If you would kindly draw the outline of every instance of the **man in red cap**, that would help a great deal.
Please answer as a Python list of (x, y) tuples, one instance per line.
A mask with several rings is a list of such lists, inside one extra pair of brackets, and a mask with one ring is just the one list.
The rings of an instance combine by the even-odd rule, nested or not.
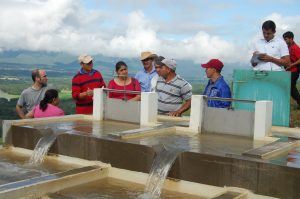
[[(202, 67), (206, 69), (206, 74), (209, 79), (208, 83), (203, 94), (209, 97), (230, 98), (231, 98), (231, 94), (230, 89), (228, 85), (221, 74), (222, 69), (224, 65), (223, 64), (220, 60), (216, 59), (211, 59), (210, 61), (205, 64), (201, 64)], [(225, 108), (230, 107), (230, 102), (226, 101), (208, 100), (207, 104), (208, 104), (209, 107), (221, 108)]]

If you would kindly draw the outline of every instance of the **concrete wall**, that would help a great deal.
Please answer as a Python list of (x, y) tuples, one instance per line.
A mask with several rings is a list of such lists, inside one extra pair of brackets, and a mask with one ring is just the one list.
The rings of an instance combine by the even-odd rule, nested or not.
[[(248, 157), (227, 155), (226, 156), (200, 153), (194, 152), (184, 152), (179, 155), (169, 173), (169, 177), (216, 186), (236, 186), (252, 190), (256, 193), (260, 194), (289, 199), (294, 198), (300, 198), (300, 169), (271, 164), (266, 160), (253, 159)], [(143, 172), (149, 172), (155, 155), (156, 148), (152, 146), (148, 146), (130, 143), (120, 140), (116, 140), (108, 138), (96, 138), (89, 134), (83, 135), (65, 134), (59, 136), (53, 146), (51, 147), (50, 152), (75, 157), (91, 160), (99, 160), (110, 164), (114, 167)], [(9, 133), (10, 143), (17, 147), (33, 149), (41, 135), (38, 130), (26, 127), (13, 126)]]
[(104, 119), (109, 119), (134, 123), (139, 123), (140, 121), (140, 106), (141, 106), (139, 101), (125, 101), (117, 99), (107, 98), (106, 99), (104, 103)]
[(253, 135), (254, 113), (252, 112), (239, 110), (230, 110), (218, 108), (205, 107), (204, 115), (203, 119), (202, 128), (201, 132), (206, 133), (218, 133), (236, 135), (251, 137), (253, 137)]

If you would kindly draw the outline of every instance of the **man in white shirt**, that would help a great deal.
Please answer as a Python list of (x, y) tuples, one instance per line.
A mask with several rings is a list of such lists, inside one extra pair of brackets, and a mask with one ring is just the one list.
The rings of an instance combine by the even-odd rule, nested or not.
[(254, 70), (278, 71), (282, 71), (285, 70), (281, 67), (287, 67), (289, 64), (290, 60), (289, 55), (289, 51), (287, 46), (283, 39), (275, 37), (276, 30), (276, 26), (274, 22), (270, 20), (263, 22), (262, 28), (263, 38), (259, 39), (254, 45), (253, 52), (253, 56), (251, 60), (251, 64), (252, 64)]

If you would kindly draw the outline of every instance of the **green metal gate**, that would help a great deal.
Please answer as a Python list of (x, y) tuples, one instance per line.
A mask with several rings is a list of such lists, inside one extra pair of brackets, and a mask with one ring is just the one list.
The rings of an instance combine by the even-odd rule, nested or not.
[[(233, 79), (233, 98), (241, 99), (254, 100), (269, 100), (273, 101), (273, 115), (272, 124), (276, 126), (289, 126), (290, 118), (290, 73), (282, 71), (264, 71), (242, 70), (234, 70)], [(254, 105), (245, 103), (235, 102), (234, 101), (233, 106), (236, 109), (240, 109), (245, 110), (254, 111)]]

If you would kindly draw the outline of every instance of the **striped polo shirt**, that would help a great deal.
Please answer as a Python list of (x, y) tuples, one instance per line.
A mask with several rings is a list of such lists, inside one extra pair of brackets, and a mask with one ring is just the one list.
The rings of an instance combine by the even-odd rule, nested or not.
[(182, 105), (183, 101), (191, 99), (192, 95), (192, 86), (185, 80), (178, 75), (177, 75), (169, 82), (167, 82), (161, 77), (158, 78), (156, 87), (156, 91), (158, 94), (158, 113), (161, 114), (166, 114), (173, 111), (177, 111)]

